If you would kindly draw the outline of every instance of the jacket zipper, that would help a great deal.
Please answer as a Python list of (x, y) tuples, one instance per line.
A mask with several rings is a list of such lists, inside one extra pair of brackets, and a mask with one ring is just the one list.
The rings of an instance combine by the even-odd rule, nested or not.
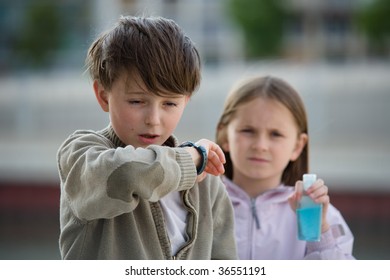
[[(184, 191), (182, 195), (182, 200), (185, 207), (188, 212), (192, 214), (193, 218), (193, 226), (192, 224), (193, 231), (196, 231), (197, 230), (196, 221), (196, 212), (192, 205), (191, 205), (189, 201), (187, 203), (186, 196), (186, 195), (188, 191)], [(178, 250), (176, 254), (171, 256), (171, 259), (174, 260), (178, 260), (178, 257), (179, 253), (189, 246), (194, 242), (194, 237), (192, 237)], [(197, 234), (193, 233), (190, 235), (194, 236)], [(187, 225), (186, 229), (188, 228), (188, 224)], [(188, 221), (189, 223), (190, 219), (188, 219)]]
[(250, 221), (250, 225), (249, 236), (248, 241), (249, 239), (251, 245), (248, 247), (250, 248), (248, 252), (248, 259), (253, 259), (254, 250), (255, 250), (253, 246), (255, 237), (254, 230), (254, 225), (253, 220), (255, 221), (256, 229), (260, 229), (260, 225), (256, 209), (256, 200), (255, 198), (251, 198), (250, 202), (251, 204), (251, 212), (252, 218)]
[(256, 229), (260, 229), (260, 225), (259, 220), (257, 213), (256, 204), (256, 200), (255, 198), (251, 198), (251, 204), (252, 216), (254, 220), (256, 225)]

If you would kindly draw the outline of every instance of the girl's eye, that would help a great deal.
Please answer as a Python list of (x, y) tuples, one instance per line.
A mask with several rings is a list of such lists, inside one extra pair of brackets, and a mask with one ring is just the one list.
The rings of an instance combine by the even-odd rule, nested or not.
[(246, 129), (242, 129), (241, 132), (244, 133), (248, 134), (253, 133), (253, 130), (248, 128)]
[(277, 131), (272, 131), (271, 134), (271, 136), (276, 137), (280, 137), (283, 135)]

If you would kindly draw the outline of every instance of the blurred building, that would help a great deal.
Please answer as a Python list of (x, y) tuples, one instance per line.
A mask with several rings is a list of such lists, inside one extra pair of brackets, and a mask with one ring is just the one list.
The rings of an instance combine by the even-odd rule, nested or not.
[(361, 5), (361, 1), (351, 0), (284, 0), (287, 8), (292, 16), (290, 21), (286, 26), (286, 31), (284, 43), (284, 52), (287, 57), (291, 57), (300, 60), (316, 60), (320, 59), (336, 61), (342, 61), (350, 59), (360, 59), (366, 55), (366, 50), (364, 36), (358, 32), (354, 18), (356, 11)]
[[(240, 28), (230, 17), (227, 11), (228, 0), (113, 0), (59, 1), (55, 2), (47, 0), (18, 0), (12, 1), (0, 0), (0, 31), (3, 35), (0, 39), (0, 74), (13, 70), (23, 69), (36, 54), (27, 52), (23, 47), (36, 45), (45, 50), (49, 57), (51, 66), (55, 68), (81, 68), (87, 47), (96, 34), (111, 26), (120, 15), (156, 15), (171, 18), (178, 22), (198, 46), (205, 63), (209, 65), (241, 61), (245, 55), (244, 40)], [(361, 59), (366, 56), (367, 43), (364, 37), (356, 28), (353, 20), (354, 14), (361, 5), (362, 0), (282, 0), (290, 16), (285, 19), (285, 29), (282, 42), (283, 57), (297, 61)], [(37, 27), (34, 31), (34, 15), (36, 19), (46, 20), (47, 32), (38, 32), (43, 28)], [(56, 38), (59, 45), (44, 43), (45, 39), (52, 43)], [(48, 16), (46, 14), (56, 14), (58, 19)], [(28, 34), (35, 31), (34, 36)], [(37, 42), (42, 42), (40, 47)], [(51, 35), (45, 37), (46, 33)]]
[[(329, 60), (336, 61), (361, 58), (366, 55), (366, 43), (363, 35), (356, 30), (354, 19), (355, 13), (362, 1), (350, 0), (282, 0), (290, 16), (285, 22), (285, 29), (282, 50), (285, 58), (302, 61), (323, 60)], [(185, 29), (198, 46), (206, 63), (236, 62), (244, 57), (244, 40), (239, 28), (228, 15), (226, 6), (229, 0), (199, 0), (195, 1), (187, 0), (116, 0), (108, 7), (104, 0), (100, 0), (95, 3), (97, 27), (110, 22), (117, 15), (123, 13), (135, 15), (143, 13), (162, 16), (174, 19)]]

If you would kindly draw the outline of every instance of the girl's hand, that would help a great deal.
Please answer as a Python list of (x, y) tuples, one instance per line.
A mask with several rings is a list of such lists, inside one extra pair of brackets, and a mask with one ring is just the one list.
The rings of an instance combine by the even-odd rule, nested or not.
[[(315, 202), (323, 205), (322, 218), (322, 222), (321, 231), (322, 233), (328, 230), (330, 226), (329, 225), (326, 216), (328, 208), (330, 202), (330, 198), (328, 194), (328, 187), (324, 183), (323, 179), (318, 179), (307, 191), (307, 195)], [(301, 197), (301, 192), (298, 192), (299, 189), (303, 189), (303, 181), (297, 181), (295, 187), (295, 191), (293, 195), (289, 198), (289, 203), (294, 212)]]

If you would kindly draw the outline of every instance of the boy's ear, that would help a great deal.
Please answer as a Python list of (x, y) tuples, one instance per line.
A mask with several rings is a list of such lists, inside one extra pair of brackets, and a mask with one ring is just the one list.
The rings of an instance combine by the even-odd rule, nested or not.
[(187, 105), (190, 100), (190, 96), (186, 96), (185, 99), (185, 105)]
[(109, 111), (108, 93), (101, 84), (96, 80), (93, 83), (93, 88), (98, 102), (103, 110), (103, 111), (108, 112), (110, 112)]
[(298, 138), (297, 141), (295, 148), (293, 151), (293, 152), (290, 159), (291, 161), (295, 161), (300, 155), (307, 143), (308, 139), (308, 135), (305, 133), (301, 133)]

